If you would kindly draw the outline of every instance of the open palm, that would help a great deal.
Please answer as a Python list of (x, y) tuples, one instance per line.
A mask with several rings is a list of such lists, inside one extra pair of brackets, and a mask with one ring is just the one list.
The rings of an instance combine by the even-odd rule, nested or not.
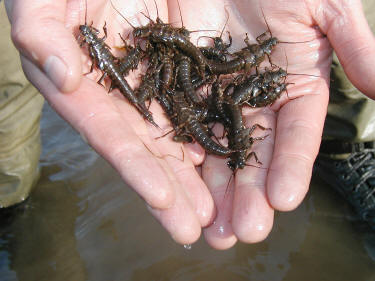
[[(101, 86), (96, 83), (100, 76), (99, 72), (82, 77), (82, 72), (87, 72), (89, 62), (76, 42), (77, 27), (85, 21), (85, 1), (34, 1), (30, 3), (15, 0), (5, 2), (12, 25), (13, 40), (20, 51), (25, 73), (61, 116), (76, 128), (94, 149), (112, 164), (125, 180), (148, 204), (152, 213), (179, 243), (191, 243), (198, 239), (203, 226), (206, 239), (211, 246), (222, 249), (230, 247), (239, 239), (249, 243), (263, 240), (272, 228), (274, 209), (286, 211), (298, 206), (308, 189), (313, 163), (319, 147), (328, 100), (328, 83), (332, 49), (331, 44), (335, 49), (353, 83), (368, 95), (375, 95), (375, 87), (370, 83), (374, 73), (369, 60), (375, 57), (374, 40), (361, 11), (360, 1), (352, 1), (349, 8), (347, 1), (218, 1), (180, 1), (184, 26), (190, 30), (214, 29), (221, 30), (225, 22), (227, 9), (229, 18), (226, 30), (230, 31), (234, 41), (232, 48), (236, 50), (244, 46), (243, 39), (246, 32), (252, 40), (267, 29), (261, 10), (262, 9), (273, 34), (283, 41), (311, 41), (298, 44), (278, 44), (272, 57), (272, 62), (284, 67), (288, 64), (288, 72), (313, 74), (321, 77), (290, 76), (288, 94), (283, 96), (272, 106), (255, 110), (248, 108), (243, 111), (248, 127), (256, 123), (272, 128), (272, 132), (266, 139), (255, 144), (253, 148), (262, 163), (262, 168), (246, 167), (236, 173), (234, 185), (227, 188), (231, 173), (222, 158), (204, 155), (204, 151), (197, 144), (183, 146), (172, 141), (170, 136), (154, 140), (167, 131), (170, 126), (158, 104), (153, 102), (149, 108), (161, 130), (145, 122), (138, 112), (116, 91), (110, 94)], [(100, 30), (106, 21), (109, 36), (105, 42), (112, 47), (122, 45), (118, 33), (126, 36), (132, 29), (114, 10), (109, 1), (97, 1), (87, 1), (87, 20)], [(133, 1), (114, 1), (114, 5), (134, 25), (146, 24), (147, 20), (140, 12), (146, 13), (145, 4), (153, 18), (157, 17), (153, 1)], [(176, 0), (157, 2), (160, 19), (178, 25), (182, 24)], [(131, 85), (137, 85), (137, 76), (133, 74), (128, 78)], [(195, 43), (200, 34), (194, 33), (191, 40)]]

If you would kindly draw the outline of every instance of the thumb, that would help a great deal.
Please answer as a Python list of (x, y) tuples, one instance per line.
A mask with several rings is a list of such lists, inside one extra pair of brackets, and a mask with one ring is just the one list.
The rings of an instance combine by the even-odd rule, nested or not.
[(369, 27), (363, 11), (361, 0), (347, 1), (332, 1), (326, 1), (328, 6), (319, 10), (323, 13), (321, 21), (325, 23), (321, 27), (328, 38), (335, 51), (346, 74), (350, 80), (359, 90), (367, 95), (375, 100), (375, 39), (373, 33)]
[(11, 9), (7, 7), (8, 15), (12, 25), (11, 35), (14, 43), (22, 55), (26, 56), (42, 70), (59, 90), (63, 92), (71, 92), (78, 88), (82, 74), (81, 65), (81, 59), (79, 47), (71, 31), (65, 26), (66, 6), (66, 1), (46, 0), (31, 1), (15, 0), (10, 0)]

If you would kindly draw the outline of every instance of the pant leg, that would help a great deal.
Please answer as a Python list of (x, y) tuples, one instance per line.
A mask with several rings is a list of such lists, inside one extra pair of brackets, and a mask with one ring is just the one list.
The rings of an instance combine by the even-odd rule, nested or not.
[(20, 63), (19, 54), (13, 45), (10, 38), (10, 25), (7, 18), (4, 4), (0, 2), (0, 110), (0, 208), (9, 206), (20, 202), (26, 199), (39, 176), (39, 171), (38, 164), (40, 153), (40, 127), (39, 123), (43, 102), (43, 98), (24, 76)]
[[(356, 89), (347, 78), (338, 60), (336, 55), (334, 55), (331, 71), (331, 76), (332, 80), (330, 88), (330, 100), (327, 117), (324, 128), (323, 139), (332, 139), (351, 142), (360, 142), (375, 141), (375, 101), (368, 98)], [(362, 0), (363, 6), (365, 11), (366, 17), (373, 32), (375, 32), (375, 8), (373, 0)]]

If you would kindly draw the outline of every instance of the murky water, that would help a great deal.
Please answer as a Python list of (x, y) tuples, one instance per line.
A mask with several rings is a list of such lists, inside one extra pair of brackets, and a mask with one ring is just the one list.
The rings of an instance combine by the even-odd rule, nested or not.
[(357, 221), (346, 203), (317, 178), (313, 179), (309, 194), (299, 208), (292, 212), (276, 214), (274, 229), (266, 241), (254, 245), (238, 244), (230, 250), (216, 251), (207, 246), (203, 239), (192, 245), (183, 247), (174, 243), (160, 225), (151, 217), (142, 201), (131, 190), (126, 187), (114, 170), (82, 141), (78, 135), (46, 105), (42, 122), (43, 155), (41, 159), (42, 177), (26, 206), (0, 222), (0, 281), (27, 280), (43, 281), (68, 280), (91, 280), (95, 281), (112, 280), (250, 280), (375, 280), (375, 234), (365, 225)]

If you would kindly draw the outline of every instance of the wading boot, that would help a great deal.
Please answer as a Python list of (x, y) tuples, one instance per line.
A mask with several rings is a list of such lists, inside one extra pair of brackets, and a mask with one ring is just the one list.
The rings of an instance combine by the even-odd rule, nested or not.
[(375, 229), (375, 142), (353, 143), (348, 143), (328, 140), (322, 142), (319, 154), (314, 165), (314, 172), (337, 191), (352, 205), (359, 216), (362, 220), (368, 222), (374, 231)]

